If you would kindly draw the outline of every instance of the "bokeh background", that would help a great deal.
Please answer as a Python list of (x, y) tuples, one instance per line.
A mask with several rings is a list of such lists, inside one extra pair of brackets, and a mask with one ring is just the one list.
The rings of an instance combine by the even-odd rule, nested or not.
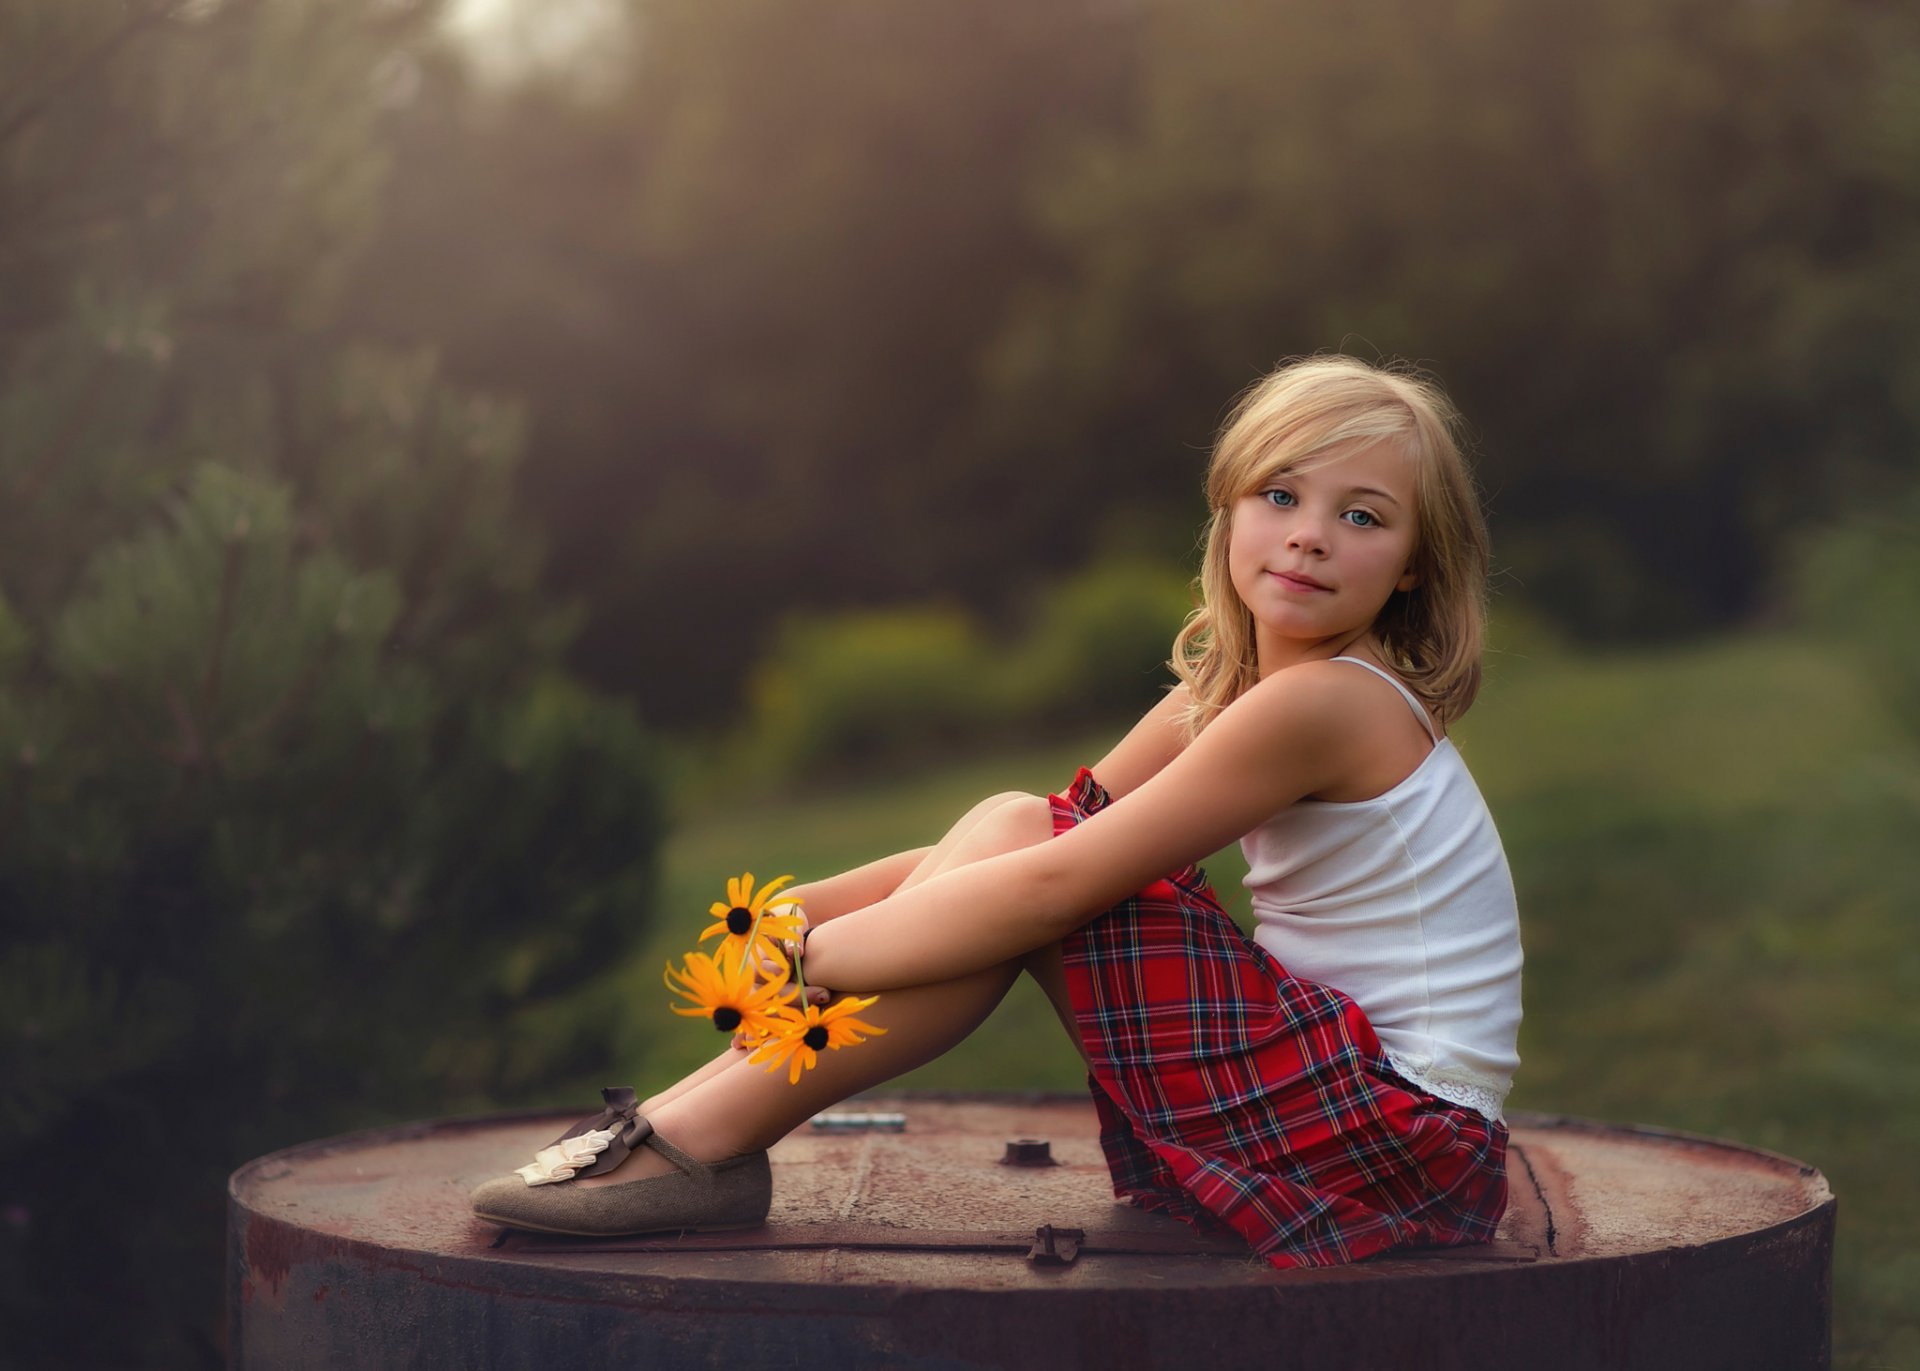
[[(1233, 395), (1283, 357), (1331, 349), (1431, 368), (1471, 419), (1499, 560), (1488, 687), (1460, 736), (1505, 833), (1522, 897), (1530, 980), (1516, 1106), (1699, 1129), (1813, 1160), (1839, 1190), (1838, 1365), (1920, 1366), (1920, 850), (1920, 10), (1879, 0), (999, 0), (948, 6), (861, 0), (0, 0), (0, 1365), (217, 1366), (225, 1175), (256, 1154), (347, 1128), (518, 1104), (580, 1105), (605, 1081), (660, 1082), (717, 1047), (668, 1008), (659, 976), (735, 871), (813, 875), (929, 839), (989, 789), (1057, 789), (1154, 695), (1188, 594), (1206, 445)], [(1073, 1056), (1037, 995), (1021, 989), (974, 1040), (909, 1084), (1080, 1088)]]

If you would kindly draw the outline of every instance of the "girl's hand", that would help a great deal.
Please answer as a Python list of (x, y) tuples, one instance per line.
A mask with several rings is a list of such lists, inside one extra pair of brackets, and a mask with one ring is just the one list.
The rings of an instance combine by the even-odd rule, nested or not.
[[(787, 969), (798, 964), (802, 955), (805, 937), (810, 925), (803, 911), (795, 910), (801, 917), (801, 937), (778, 940), (778, 944), (787, 961)], [(776, 958), (763, 950), (758, 955), (758, 968), (762, 976), (770, 980), (779, 976), (783, 969)], [(831, 998), (831, 992), (825, 988), (809, 985), (805, 991), (805, 1002), (824, 1007)], [(736, 1034), (735, 1046), (741, 1045)], [(793, 978), (797, 985), (798, 977)]]
[[(808, 984), (804, 992), (804, 1002), (824, 1007), (829, 1002), (832, 992), (825, 987)], [(803, 953), (804, 929), (802, 939), (795, 939), (782, 940), (782, 948), (789, 960), (790, 964), (797, 962)]]

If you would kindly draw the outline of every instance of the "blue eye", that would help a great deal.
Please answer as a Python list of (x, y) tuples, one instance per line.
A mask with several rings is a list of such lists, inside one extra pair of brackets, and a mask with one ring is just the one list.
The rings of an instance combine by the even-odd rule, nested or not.
[(1264, 496), (1273, 504), (1280, 507), (1290, 507), (1297, 502), (1292, 493), (1284, 489), (1274, 489), (1264, 492)]
[(1348, 510), (1344, 516), (1359, 527), (1378, 527), (1379, 521), (1371, 512), (1363, 509)]

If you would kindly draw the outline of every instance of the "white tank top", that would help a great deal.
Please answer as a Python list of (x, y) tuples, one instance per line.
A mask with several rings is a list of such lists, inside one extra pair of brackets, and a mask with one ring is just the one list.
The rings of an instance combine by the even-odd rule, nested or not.
[(1498, 1120), (1518, 1062), (1521, 955), (1516, 899), (1504, 851), (1485, 802), (1451, 740), (1437, 737), (1419, 700), (1394, 676), (1358, 658), (1338, 657), (1384, 678), (1405, 698), (1435, 742), (1413, 773), (1379, 797), (1354, 802), (1298, 801), (1242, 839), (1258, 942), (1293, 975), (1343, 991), (1366, 1012), (1396, 1073), (1433, 1094)]

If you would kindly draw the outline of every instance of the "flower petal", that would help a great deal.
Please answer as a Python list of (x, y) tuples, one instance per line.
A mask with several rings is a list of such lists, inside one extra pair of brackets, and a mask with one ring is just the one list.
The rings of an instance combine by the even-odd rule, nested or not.
[(756, 915), (763, 910), (771, 896), (794, 879), (790, 873), (776, 878), (767, 884), (753, 899), (749, 907)]

